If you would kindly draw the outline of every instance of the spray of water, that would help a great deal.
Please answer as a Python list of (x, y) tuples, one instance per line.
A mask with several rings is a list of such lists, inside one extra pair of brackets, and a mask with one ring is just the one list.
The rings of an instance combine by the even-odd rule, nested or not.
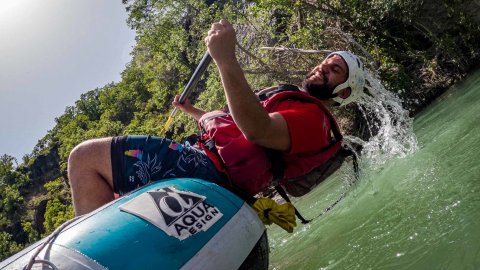
[(368, 166), (374, 168), (383, 164), (392, 158), (397, 157), (403, 158), (415, 152), (418, 149), (416, 136), (413, 132), (413, 118), (409, 117), (408, 111), (401, 106), (401, 100), (393, 93), (385, 89), (377, 75), (367, 70), (366, 75), (367, 82), (366, 87), (370, 94), (364, 95), (357, 103), (361, 112), (366, 120), (368, 129), (372, 136), (367, 142), (352, 136), (346, 136), (346, 142), (359, 144), (363, 146), (362, 153), (362, 163), (368, 162)]

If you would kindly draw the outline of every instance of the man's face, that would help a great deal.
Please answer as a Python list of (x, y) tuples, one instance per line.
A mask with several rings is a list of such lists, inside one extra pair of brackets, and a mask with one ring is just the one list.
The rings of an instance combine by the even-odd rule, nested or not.
[(336, 86), (346, 81), (348, 77), (348, 68), (346, 63), (340, 55), (334, 55), (324, 60), (320, 65), (319, 65), (314, 68), (307, 76), (304, 80), (302, 85), (305, 90), (311, 95), (320, 99), (326, 99), (330, 98), (333, 91)]

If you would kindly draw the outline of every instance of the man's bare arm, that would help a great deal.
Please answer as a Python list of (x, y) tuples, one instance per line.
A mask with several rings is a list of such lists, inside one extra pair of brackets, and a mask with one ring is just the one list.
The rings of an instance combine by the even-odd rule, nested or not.
[(227, 20), (222, 20), (218, 23), (213, 24), (208, 36), (205, 40), (210, 53), (219, 70), (230, 111), (237, 125), (247, 139), (257, 144), (267, 147), (280, 150), (287, 150), (290, 146), (290, 138), (287, 124), (284, 118), (278, 113), (268, 113), (259, 103), (257, 98), (252, 91), (236, 58), (235, 53), (235, 32), (231, 24)]
[(178, 102), (180, 96), (178, 95), (176, 95), (173, 102), (172, 101), (172, 105), (184, 112), (188, 114), (198, 121), (206, 112), (193, 106), (189, 100), (187, 98), (183, 104), (182, 104)]

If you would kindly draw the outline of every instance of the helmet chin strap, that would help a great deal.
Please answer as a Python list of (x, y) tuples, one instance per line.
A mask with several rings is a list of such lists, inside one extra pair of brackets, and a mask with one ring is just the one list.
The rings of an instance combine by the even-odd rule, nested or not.
[(342, 90), (349, 87), (349, 85), (348, 78), (346, 81), (338, 85), (333, 89), (332, 93), (337, 94)]
[(347, 81), (344, 82), (336, 86), (334, 90), (333, 91), (333, 95), (336, 95), (332, 97), (333, 100), (339, 104), (339, 106), (342, 105), (343, 101), (349, 97), (344, 98), (340, 96), (339, 95), (340, 91), (341, 91), (344, 89), (349, 87), (349, 83), (347, 78)]

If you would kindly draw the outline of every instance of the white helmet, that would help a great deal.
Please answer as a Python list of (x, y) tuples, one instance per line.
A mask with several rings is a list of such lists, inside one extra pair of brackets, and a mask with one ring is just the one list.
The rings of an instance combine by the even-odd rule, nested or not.
[(331, 57), (334, 55), (338, 55), (342, 57), (346, 63), (349, 71), (347, 80), (334, 88), (332, 94), (337, 94), (341, 90), (350, 87), (351, 93), (348, 97), (344, 99), (338, 96), (334, 97), (333, 100), (337, 102), (342, 106), (350, 103), (356, 100), (364, 93), (363, 90), (365, 83), (365, 72), (363, 64), (359, 57), (348, 51), (336, 51), (328, 55), (327, 58)]

